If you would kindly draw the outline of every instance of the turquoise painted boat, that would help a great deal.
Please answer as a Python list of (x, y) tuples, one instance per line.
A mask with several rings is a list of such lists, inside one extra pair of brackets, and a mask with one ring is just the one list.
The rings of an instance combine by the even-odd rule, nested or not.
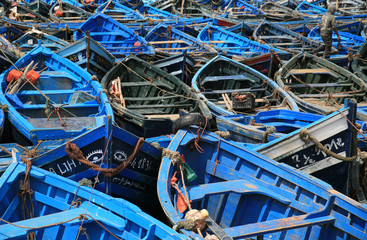
[(113, 114), (112, 109), (102, 88), (98, 82), (91, 79), (91, 75), (72, 62), (41, 46), (34, 49), (20, 59), (10, 68), (0, 75), (1, 89), (0, 99), (1, 105), (8, 105), (8, 118), (17, 141), (20, 143), (35, 144), (40, 140), (54, 140), (75, 137), (88, 130), (105, 124), (105, 118)]
[(152, 47), (147, 45), (146, 40), (135, 33), (124, 25), (120, 23), (108, 16), (101, 13), (97, 13), (91, 17), (80, 26), (80, 30), (75, 31), (73, 39), (76, 41), (84, 37), (86, 32), (90, 30), (90, 36), (95, 40), (101, 44), (104, 48), (117, 58), (122, 58), (130, 54), (139, 55), (154, 55), (154, 51)]
[(214, 48), (195, 38), (187, 34), (186, 33), (168, 25), (161, 23), (156, 26), (150, 31), (148, 33), (145, 38), (149, 43), (150, 45), (154, 46), (154, 50), (157, 52), (162, 52), (171, 55), (176, 55), (185, 52), (192, 57), (196, 56), (209, 55), (213, 55), (218, 53)]
[(32, 29), (26, 33), (21, 37), (15, 41), (14, 40), (14, 44), (23, 52), (26, 53), (30, 51), (39, 45), (39, 41), (40, 41), (42, 46), (51, 50), (52, 51), (56, 51), (61, 49), (69, 45), (69, 43), (54, 36), (45, 33), (35, 29)]
[(30, 161), (28, 164), (20, 163), (13, 163), (2, 176), (0, 182), (0, 190), (2, 194), (0, 198), (0, 213), (4, 222), (0, 225), (0, 237), (4, 239), (75, 239), (79, 238), (88, 239), (173, 239), (189, 239), (185, 236), (177, 233), (159, 221), (145, 213), (133, 204), (125, 200), (111, 197), (98, 191), (34, 166), (30, 167)]
[(212, 46), (221, 53), (225, 55), (232, 56), (234, 55), (248, 58), (253, 56), (260, 55), (273, 51), (278, 52), (282, 52), (279, 49), (268, 46), (268, 45), (253, 41), (232, 32), (223, 29), (220, 27), (209, 24), (204, 27), (197, 37), (199, 40)]
[[(158, 179), (158, 193), (161, 204), (170, 222), (175, 224), (184, 219), (185, 214), (189, 211), (188, 204), (193, 209), (199, 210), (206, 209), (210, 215), (205, 221), (208, 228), (201, 232), (205, 237), (209, 234), (215, 235), (220, 239), (331, 239), (338, 239), (344, 236), (353, 239), (367, 239), (366, 229), (367, 223), (367, 207), (340, 193), (324, 182), (294, 169), (284, 164), (278, 163), (260, 154), (227, 141), (210, 132), (200, 132), (196, 135), (197, 127), (179, 131), (172, 140), (167, 149), (174, 153), (165, 155), (162, 162)], [(181, 229), (182, 232), (194, 239), (202, 239), (197, 233)], [(188, 165), (191, 170), (185, 173)], [(185, 164), (180, 159), (185, 159)]]

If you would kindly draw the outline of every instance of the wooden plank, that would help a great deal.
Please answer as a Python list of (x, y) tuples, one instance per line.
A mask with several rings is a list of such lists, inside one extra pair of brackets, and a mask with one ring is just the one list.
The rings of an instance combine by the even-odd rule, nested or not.
[[(329, 96), (329, 94), (300, 94), (295, 96), (303, 98), (325, 98)], [(346, 97), (352, 97), (361, 96), (365, 96), (365, 94), (363, 91), (362, 93), (354, 94), (346, 94), (340, 93), (336, 94), (332, 94), (330, 95), (334, 98), (339, 97), (337, 98)]]
[(149, 86), (156, 87), (154, 86), (169, 88), (167, 89), (173, 90), (174, 88), (174, 87), (170, 85), (157, 82), (155, 82), (151, 83), (147, 81), (148, 82), (121, 82), (121, 87), (138, 87)]
[(149, 105), (134, 105), (128, 106), (128, 109), (134, 109), (151, 108), (185, 108), (190, 107), (193, 105), (191, 104), (157, 104), (153, 105), (147, 104)]
[(149, 97), (125, 97), (124, 99), (127, 101), (158, 101), (166, 99), (179, 98), (179, 96), (172, 95), (170, 96), (165, 96)]
[(239, 74), (240, 75), (233, 75), (217, 76), (209, 76), (205, 77), (201, 84), (203, 84), (207, 82), (213, 82), (227, 80), (247, 80), (254, 81), (247, 77)]
[(205, 95), (221, 94), (237, 92), (261, 92), (266, 91), (265, 89), (261, 88), (253, 88), (255, 89), (250, 88), (247, 88), (243, 89), (235, 89), (221, 90), (217, 90), (201, 92)]
[(311, 83), (309, 84), (288, 84), (287, 87), (294, 88), (303, 88), (316, 87), (314, 88), (323, 87), (349, 87), (354, 85), (351, 83), (317, 83), (313, 84)]
[(297, 75), (302, 74), (331, 74), (331, 71), (327, 69), (321, 68), (316, 68), (318, 69), (314, 68), (316, 69), (291, 69), (289, 72), (289, 74)]
[(179, 114), (161, 114), (157, 115), (145, 115), (148, 119), (159, 118), (166, 118), (171, 120), (175, 120), (179, 118), (180, 117)]

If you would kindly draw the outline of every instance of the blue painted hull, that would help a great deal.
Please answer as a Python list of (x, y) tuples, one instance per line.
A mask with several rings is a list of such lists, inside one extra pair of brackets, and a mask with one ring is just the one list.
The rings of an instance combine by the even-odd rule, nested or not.
[[(19, 46), (19, 48), (22, 52), (26, 53), (38, 46), (38, 39), (42, 40), (41, 41), (41, 46), (42, 46), (52, 51), (56, 51), (61, 49), (69, 45), (69, 43), (51, 35), (45, 34), (42, 32), (35, 30), (31, 30), (14, 42), (15, 44)], [(39, 37), (42, 36), (41, 38)]]
[(208, 24), (199, 34), (197, 38), (201, 41), (205, 43), (210, 44), (220, 52), (226, 55), (231, 56), (235, 55), (245, 57), (250, 57), (271, 52), (269, 51), (281, 52), (279, 49), (273, 48), (265, 44), (261, 44), (258, 42), (252, 41), (246, 38), (239, 35), (222, 29), (222, 28)]
[(147, 43), (145, 39), (139, 36), (122, 24), (111, 18), (110, 17), (100, 13), (94, 15), (86, 21), (80, 26), (80, 31), (74, 32), (74, 41), (78, 40), (84, 37), (86, 32), (90, 30), (90, 36), (95, 40), (101, 44), (104, 48), (117, 58), (121, 58), (125, 56), (131, 54), (138, 55), (154, 55), (154, 51), (152, 47), (147, 45)]
[[(6, 239), (25, 239), (30, 236), (39, 239), (76, 239), (80, 235), (89, 239), (113, 239), (117, 237), (121, 239), (129, 239), (133, 238), (142, 239), (186, 239), (186, 237), (178, 234), (157, 220), (141, 211), (138, 207), (125, 200), (114, 198), (72, 181), (56, 175), (34, 166), (29, 171), (27, 175), (30, 182), (29, 188), (32, 194), (25, 193), (19, 189), (25, 179), (26, 166), (22, 163), (13, 163), (3, 175), (0, 181), (0, 190), (2, 194), (0, 198), (1, 203), (0, 212), (2, 219), (9, 222), (0, 226), (0, 237)], [(21, 200), (17, 197), (19, 192), (23, 192)]]
[[(125, 169), (112, 176), (106, 176), (102, 173), (98, 174), (98, 171), (94, 170), (72, 158), (65, 151), (67, 144), (65, 143), (52, 150), (32, 159), (33, 165), (38, 166), (49, 171), (77, 182), (85, 178), (91, 180), (94, 184), (97, 178), (96, 189), (107, 194), (129, 200), (137, 204), (144, 204), (148, 206), (158, 205), (158, 200), (156, 196), (156, 186), (158, 171), (161, 159), (161, 151), (147, 143), (142, 146), (133, 157), (134, 159), (129, 163)], [(123, 163), (133, 153), (139, 138), (125, 130), (108, 124), (87, 132), (76, 138), (70, 140), (71, 144), (76, 144), (79, 149), (83, 152), (84, 156), (88, 161), (101, 166), (101, 168), (115, 168)]]
[[(361, 46), (365, 41), (364, 37), (359, 36), (346, 32), (338, 31), (340, 38), (340, 42), (343, 46), (343, 50), (338, 52), (341, 53), (348, 53), (348, 49), (346, 48), (351, 48), (351, 51), (354, 53), (358, 51)], [(309, 38), (322, 42), (322, 40), (319, 31), (319, 27), (316, 27), (310, 31), (308, 35)], [(337, 37), (335, 33), (334, 32), (332, 36), (333, 42), (333, 47), (337, 47), (338, 42)]]
[[(192, 133), (198, 129), (178, 131), (168, 148), (172, 151), (177, 151), (184, 156), (186, 162), (198, 177), (190, 182), (185, 182), (186, 190), (184, 190), (180, 171), (168, 155), (163, 158), (158, 181), (158, 192), (162, 206), (167, 216), (172, 223), (176, 223), (181, 220), (188, 209), (177, 205), (178, 197), (177, 191), (171, 184), (176, 171), (177, 187), (191, 202), (192, 209), (207, 209), (210, 217), (207, 221), (212, 226), (218, 225), (205, 231), (211, 234), (216, 234), (219, 238), (230, 237), (237, 239), (245, 239), (259, 237), (266, 239), (343, 239), (339, 236), (349, 236), (353, 239), (363, 239), (367, 238), (365, 230), (367, 215), (367, 211), (365, 207), (333, 189), (326, 183), (309, 176), (245, 148), (240, 147), (221, 139), (217, 135), (206, 132), (202, 134), (198, 141), (198, 135)], [(195, 239), (200, 239), (199, 235), (189, 231), (181, 230), (186, 234)], [(194, 140), (204, 151), (199, 152), (193, 145)], [(346, 217), (339, 212), (356, 216), (355, 220)]]
[(96, 12), (100, 13), (101, 12), (109, 16), (117, 21), (122, 23), (135, 22), (139, 22), (143, 23), (146, 19), (139, 13), (135, 11), (134, 11), (130, 8), (116, 2), (112, 1), (107, 1), (96, 9)]
[(160, 52), (164, 52), (171, 55), (174, 54), (179, 54), (185, 51), (189, 55), (195, 56), (196, 55), (200, 55), (208, 53), (216, 54), (217, 53), (215, 49), (191, 36), (175, 28), (173, 28), (164, 24), (159, 24), (151, 30), (144, 38), (152, 45), (154, 45), (155, 51)]
[[(18, 82), (11, 82), (12, 86), (7, 81), (8, 74), (14, 67), (9, 68), (8, 71), (4, 72), (0, 75), (1, 89), (0, 102), (4, 105), (9, 105), (8, 118), (13, 128), (18, 131), (25, 140), (30, 143), (35, 144), (40, 140), (54, 140), (75, 137), (89, 129), (103, 125), (107, 116), (112, 116), (112, 109), (100, 84), (96, 81), (91, 81), (91, 75), (70, 61), (61, 57), (47, 49), (42, 47), (37, 47), (15, 63), (16, 68), (23, 68), (33, 63), (34, 70), (41, 75), (34, 84)], [(36, 66), (34, 64), (38, 62)]]

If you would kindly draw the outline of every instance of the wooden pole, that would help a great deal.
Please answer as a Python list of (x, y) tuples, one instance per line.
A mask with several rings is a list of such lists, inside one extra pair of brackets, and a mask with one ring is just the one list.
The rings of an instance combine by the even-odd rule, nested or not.
[(89, 73), (90, 63), (90, 31), (87, 31), (86, 35), (87, 39), (87, 70)]

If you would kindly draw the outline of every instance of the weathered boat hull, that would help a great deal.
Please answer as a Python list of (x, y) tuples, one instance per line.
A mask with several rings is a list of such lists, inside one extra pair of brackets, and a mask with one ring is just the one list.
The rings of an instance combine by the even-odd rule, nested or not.
[(185, 52), (189, 55), (193, 56), (199, 56), (207, 54), (215, 54), (217, 53), (215, 49), (195, 38), (177, 29), (171, 27), (164, 24), (159, 24), (151, 30), (145, 37), (149, 44), (154, 45), (155, 52), (165, 52), (171, 55), (175, 54), (179, 54)]
[(232, 32), (223, 29), (217, 26), (212, 25), (208, 24), (209, 25), (205, 26), (199, 34), (197, 38), (201, 41), (210, 45), (211, 45), (221, 53), (230, 56), (234, 55), (244, 57), (252, 57), (258, 55), (260, 55), (271, 52), (269, 51), (281, 52), (279, 49), (271, 47), (265, 44), (261, 44), (258, 42), (252, 41), (247, 38), (241, 36)]
[(154, 66), (155, 66), (162, 69), (168, 73), (171, 74), (179, 79), (188, 85), (192, 84), (191, 83), (191, 80), (193, 76), (195, 61), (190, 56), (186, 56), (188, 55), (184, 53), (182, 54), (165, 58), (154, 62)]
[(363, 108), (366, 104), (366, 94), (367, 84), (361, 79), (347, 70), (332, 63), (324, 59), (305, 53), (300, 53), (287, 62), (279, 71), (276, 77), (276, 81), (282, 89), (290, 89), (289, 93), (296, 102), (300, 109), (306, 112), (315, 113), (324, 115), (336, 111), (341, 108), (341, 104), (343, 104), (344, 98), (355, 98), (358, 104), (357, 117), (361, 120), (367, 120), (367, 116)]
[[(202, 100), (184, 83), (177, 78), (150, 64), (134, 56), (130, 55), (108, 72), (102, 80), (101, 85), (110, 92), (112, 88), (116, 91), (122, 90), (119, 96), (110, 94), (111, 103), (117, 118), (116, 120), (119, 125), (129, 131), (139, 136), (150, 137), (172, 133), (172, 123), (180, 118), (180, 112), (199, 113), (207, 120), (207, 126), (210, 126), (211, 116), (210, 111)], [(121, 88), (113, 86), (113, 81), (119, 77), (121, 81)]]
[[(202, 98), (206, 100), (209, 107), (214, 115), (231, 115), (235, 112), (244, 112), (254, 114), (259, 111), (281, 108), (288, 109), (299, 110), (293, 99), (284, 91), (279, 91), (279, 87), (276, 83), (265, 76), (249, 67), (228, 58), (221, 56), (217, 56), (210, 61), (197, 72), (193, 78), (192, 85), (195, 91), (201, 94)], [(254, 99), (252, 105), (250, 96), (245, 98), (247, 100), (236, 100), (236, 95), (251, 94)], [(239, 106), (236, 110), (236, 104)], [(239, 108), (243, 105), (243, 109)]]
[(52, 51), (56, 51), (61, 49), (69, 45), (69, 43), (60, 39), (56, 37), (42, 32), (34, 29), (30, 30), (32, 31), (29, 31), (21, 37), (15, 41), (14, 42), (19, 48), (22, 52), (26, 53), (30, 51), (39, 45), (39, 41), (41, 45), (42, 46), (51, 50)]
[[(7, 82), (10, 73), (15, 69), (14, 65), (0, 75), (1, 85), (1, 91), (0, 100), (1, 104), (8, 105), (8, 118), (15, 133), (19, 133), (19, 141), (36, 144), (40, 140), (53, 140), (74, 137), (90, 129), (104, 124), (104, 118), (113, 114), (112, 109), (100, 84), (96, 81), (91, 81), (91, 75), (70, 61), (61, 57), (47, 49), (39, 46), (17, 61), (15, 65), (17, 69), (28, 68), (32, 65), (34, 71), (30, 77), (40, 75), (33, 83), (22, 82), (21, 77), (18, 82), (15, 77), (11, 82)], [(27, 75), (31, 71), (26, 71)]]
[(100, 82), (103, 77), (113, 66), (115, 59), (112, 54), (107, 51), (97, 42), (93, 39), (88, 36), (56, 52), (59, 55), (70, 60), (78, 65), (82, 68), (87, 70), (91, 75), (96, 75)]
[[(216, 234), (218, 238), (237, 239), (257, 238), (272, 239), (319, 239), (323, 237), (326, 230), (329, 239), (341, 234), (353, 235), (353, 238), (362, 239), (367, 237), (363, 229), (354, 227), (350, 219), (336, 213), (337, 210), (358, 216), (358, 222), (362, 221), (365, 227), (367, 216), (367, 209), (360, 204), (333, 189), (326, 183), (285, 165), (277, 163), (266, 157), (245, 148), (240, 147), (221, 139), (217, 135), (206, 132), (202, 134), (199, 141), (195, 140), (198, 136), (193, 133), (196, 129), (191, 130), (179, 131), (171, 142), (168, 149), (184, 156), (185, 162), (196, 173), (197, 178), (191, 181), (185, 180), (185, 188), (184, 190), (180, 168), (172, 163), (172, 156), (165, 156), (162, 161), (158, 182), (158, 192), (161, 204), (169, 220), (174, 224), (181, 220), (188, 209), (185, 206), (185, 202), (177, 199), (187, 197), (193, 209), (206, 209), (209, 213), (210, 219), (206, 220), (209, 226), (206, 232), (210, 234)], [(182, 230), (186, 234), (195, 239), (200, 239), (199, 235), (193, 232)], [(200, 153), (193, 145), (194, 141), (205, 151)], [(183, 193), (180, 198), (176, 189)]]
[(140, 142), (139, 138), (123, 129), (116, 126), (111, 125), (111, 122), (106, 122), (106, 125), (92, 130), (85, 133), (76, 138), (70, 140), (70, 143), (75, 144), (82, 152), (86, 160), (104, 169), (111, 168), (115, 168), (121, 164), (125, 165), (124, 161), (132, 157), (124, 170), (115, 172), (112, 176), (105, 176), (103, 171), (98, 174), (98, 171), (87, 166), (77, 160), (70, 157), (65, 151), (71, 151), (68, 144), (65, 143), (52, 150), (32, 159), (33, 165), (38, 166), (49, 171), (78, 182), (84, 178), (91, 180), (92, 184), (96, 184), (95, 189), (113, 196), (126, 199), (136, 204), (143, 204), (151, 206), (158, 205), (158, 200), (155, 193), (158, 171), (161, 159), (161, 151), (148, 144), (143, 142), (140, 149), (136, 146), (140, 146)]
[[(0, 232), (1, 238), (14, 239), (21, 239), (32, 238), (43, 239), (52, 237), (54, 239), (75, 239), (81, 235), (90, 239), (113, 238), (128, 239), (132, 237), (140, 239), (145, 238), (168, 239), (185, 239), (186, 237), (176, 233), (171, 229), (152, 217), (144, 213), (135, 205), (125, 200), (114, 198), (78, 183), (46, 171), (35, 166), (26, 165), (22, 163), (13, 163), (3, 175), (0, 181), (0, 188), (2, 193), (0, 210), (2, 217), (7, 223), (1, 225)], [(84, 230), (79, 230), (82, 225)], [(28, 188), (29, 192), (23, 190)]]
[(74, 41), (78, 40), (84, 37), (86, 32), (90, 30), (90, 36), (95, 40), (101, 44), (104, 48), (117, 58), (122, 58), (129, 54), (140, 55), (154, 55), (154, 51), (152, 47), (147, 45), (147, 43), (145, 39), (139, 36), (127, 27), (108, 16), (101, 13), (97, 13), (91, 17), (80, 26), (80, 31), (75, 31), (73, 36)]

